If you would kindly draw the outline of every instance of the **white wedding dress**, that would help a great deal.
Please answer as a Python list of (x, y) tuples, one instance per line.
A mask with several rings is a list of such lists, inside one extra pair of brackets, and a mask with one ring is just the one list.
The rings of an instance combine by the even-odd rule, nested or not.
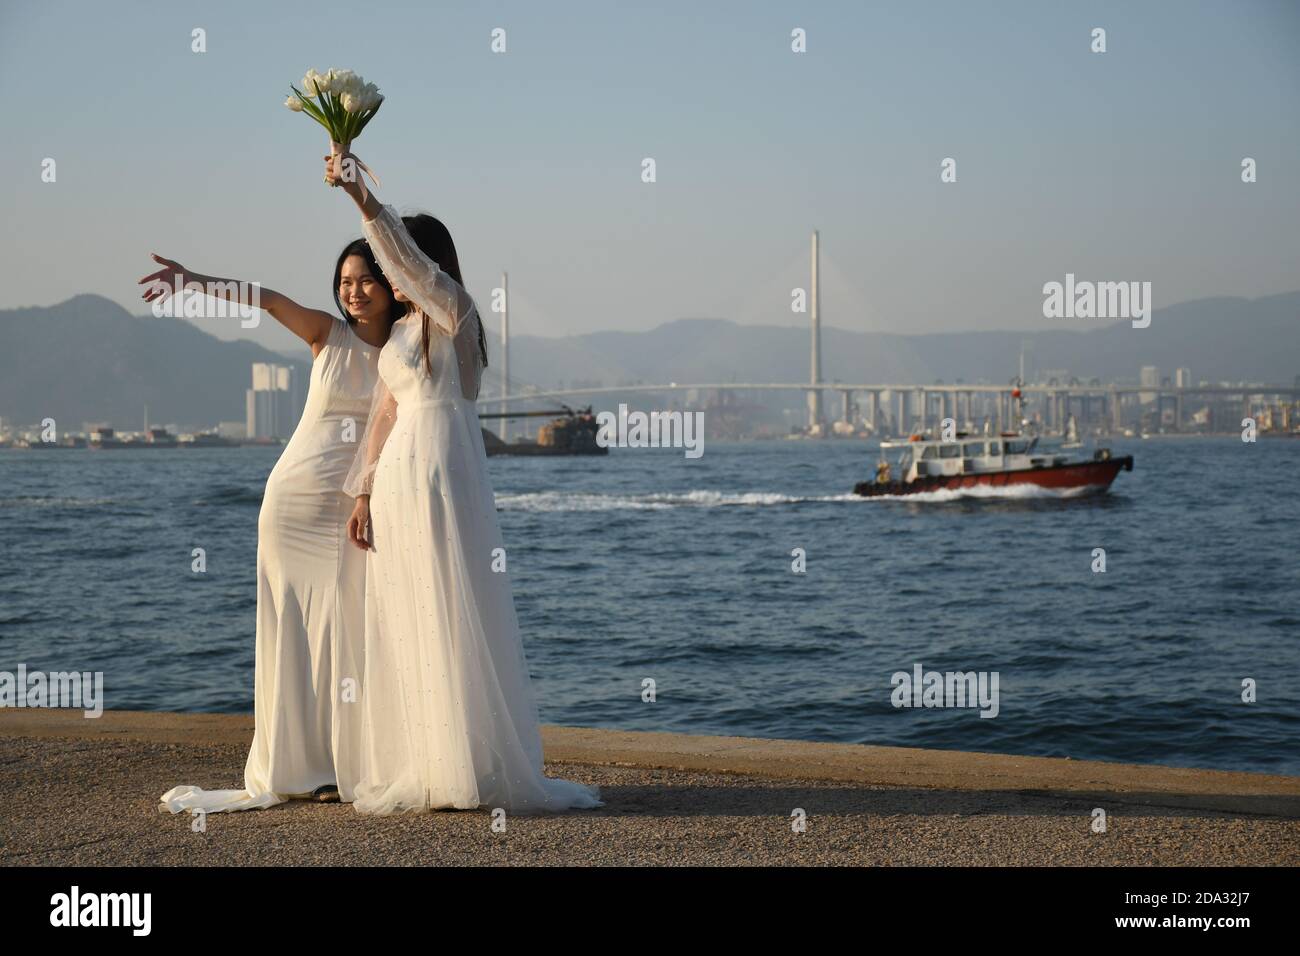
[(347, 523), (354, 503), (340, 488), (353, 463), (373, 395), (379, 349), (362, 341), (345, 321), (339, 319), (314, 360), (303, 414), (267, 481), (258, 523), (255, 671), (255, 733), (246, 763), (243, 789), (206, 790), (190, 785), (177, 786), (161, 797), (160, 810), (217, 812), (265, 808), (331, 783), (339, 788), (340, 800), (350, 800), (357, 776), (360, 741), (360, 691), (364, 676), (364, 555), (347, 540)]
[[(478, 343), (479, 316), (469, 293), (420, 251), (392, 207), (386, 205), (376, 219), (363, 223), (370, 245), (389, 280), (419, 307), (395, 325), (378, 361), (379, 374), (365, 436), (344, 489), (351, 494), (370, 493), (372, 550), (366, 553), (365, 651), (360, 776), (355, 788), (354, 810), (368, 815), (445, 808), (497, 808), (524, 813), (604, 806), (598, 787), (545, 776), (537, 710), (517, 621), (476, 406), (482, 367)], [(423, 316), (428, 316), (430, 374), (423, 361)]]

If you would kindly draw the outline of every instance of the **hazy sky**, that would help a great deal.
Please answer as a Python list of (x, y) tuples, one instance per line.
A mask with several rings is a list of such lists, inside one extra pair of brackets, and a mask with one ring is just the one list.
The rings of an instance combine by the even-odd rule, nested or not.
[[(807, 283), (809, 233), (821, 230), (823, 321), (846, 329), (908, 331), (1044, 327), (1042, 283), (1065, 278), (1152, 281), (1155, 307), (1212, 295), (1261, 296), (1300, 288), (1300, 4), (1293, 2), (1056, 3), (672, 2), (350, 3), (0, 2), (0, 85), (5, 92), (0, 307), (53, 304), (79, 292), (97, 292), (143, 314), (136, 285), (153, 249), (198, 271), (257, 280), (314, 306), (333, 308), (328, 287), (336, 252), (360, 231), (352, 203), (320, 181), (325, 131), (281, 104), (307, 68), (349, 67), (380, 85), (388, 100), (355, 149), (381, 176), (383, 201), (440, 216), (454, 232), (469, 289), (484, 306), (503, 269), (510, 271), (513, 331), (547, 336), (604, 329), (641, 330), (678, 317), (721, 317), (747, 323), (806, 324), (790, 311), (790, 288)], [(294, 341), (269, 318), (251, 334), (230, 320), (199, 323), (224, 338), (247, 336), (281, 349)], [(1242, 157), (1258, 161), (1258, 183), (1241, 183)], [(939, 182), (944, 157), (957, 160), (957, 183)], [(793, 28), (806, 29), (808, 53), (790, 52)], [(1092, 28), (1106, 29), (1107, 53), (1090, 52)], [(490, 52), (494, 27), (506, 29), (508, 53)], [(192, 28), (206, 29), (207, 53), (191, 53)], [(40, 182), (43, 158), (57, 160), (57, 183)], [(641, 182), (642, 158), (656, 159), (658, 182)]]

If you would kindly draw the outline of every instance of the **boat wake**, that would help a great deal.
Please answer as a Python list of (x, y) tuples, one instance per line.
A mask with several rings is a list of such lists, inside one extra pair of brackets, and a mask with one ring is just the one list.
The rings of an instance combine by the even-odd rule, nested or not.
[(682, 508), (758, 507), (837, 502), (843, 503), (886, 502), (946, 503), (965, 499), (1026, 500), (1056, 500), (1081, 497), (1097, 491), (1091, 488), (1051, 489), (1029, 484), (1018, 484), (1001, 487), (979, 486), (957, 490), (940, 490), (902, 495), (865, 497), (851, 493), (801, 496), (765, 492), (729, 493), (702, 489), (679, 493), (658, 493), (626, 495), (553, 491), (519, 494), (499, 494), (496, 499), (498, 510), (542, 513), (663, 510)]
[(838, 502), (888, 502), (943, 503), (972, 499), (1019, 501), (1073, 499), (1101, 493), (1095, 486), (1056, 489), (1026, 483), (1004, 486), (974, 486), (969, 488), (866, 497), (851, 493), (801, 496), (765, 492), (729, 493), (710, 490), (696, 490), (680, 493), (659, 493), (627, 495), (552, 491), (534, 493), (497, 495), (496, 502), (499, 510), (526, 512), (589, 512), (639, 510), (665, 510), (677, 508), (755, 507)]
[(1004, 486), (979, 485), (958, 489), (945, 489), (901, 495), (881, 495), (862, 499), (868, 501), (902, 501), (924, 503), (944, 503), (967, 499), (986, 499), (1020, 501), (1029, 500), (1057, 500), (1083, 497), (1098, 493), (1102, 490), (1094, 486), (1084, 486), (1069, 488), (1048, 488), (1028, 483), (1020, 483)]
[(723, 507), (757, 507), (818, 502), (866, 500), (852, 494), (825, 496), (794, 496), (777, 493), (727, 493), (709, 490), (693, 490), (682, 493), (660, 493), (636, 495), (613, 495), (552, 491), (536, 493), (497, 496), (496, 501), (499, 510), (542, 512), (585, 512), (631, 510), (662, 510), (686, 507), (706, 508)]

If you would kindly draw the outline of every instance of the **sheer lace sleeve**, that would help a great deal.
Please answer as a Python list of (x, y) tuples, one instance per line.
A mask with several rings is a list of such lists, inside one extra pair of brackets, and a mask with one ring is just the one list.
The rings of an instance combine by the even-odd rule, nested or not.
[(448, 335), (456, 335), (466, 324), (471, 312), (475, 311), (472, 299), (461, 285), (420, 250), (392, 206), (384, 205), (374, 220), (363, 220), (364, 233), (386, 277), (437, 324)]
[(375, 470), (381, 451), (396, 420), (397, 403), (381, 377), (374, 386), (369, 415), (352, 464), (343, 486), (344, 493), (352, 497), (371, 494)]
[(455, 279), (419, 249), (394, 207), (385, 204), (374, 220), (363, 220), (364, 233), (386, 277), (426, 314), (441, 331), (453, 337), (458, 363), (462, 395), (471, 401), (476, 401), (480, 390), (483, 364), (479, 343), (480, 316), (472, 297)]
[(476, 307), (471, 309), (467, 320), (463, 322), (454, 340), (454, 349), (457, 356), (461, 388), (463, 396), (470, 401), (476, 401), (480, 390), (483, 366), (479, 340), (479, 331), (480, 319)]

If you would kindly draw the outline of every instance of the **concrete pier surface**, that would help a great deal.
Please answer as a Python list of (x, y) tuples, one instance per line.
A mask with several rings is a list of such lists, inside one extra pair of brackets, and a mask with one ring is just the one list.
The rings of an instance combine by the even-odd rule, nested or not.
[[(1027, 865), (1300, 865), (1300, 777), (919, 749), (545, 726), (543, 734), (548, 774), (600, 785), (605, 807), (552, 815), (508, 817), (504, 832), (494, 832), (488, 809), (366, 818), (347, 805), (292, 801), (268, 809), (206, 816), (206, 831), (194, 832), (190, 815), (159, 812), (158, 797), (178, 783), (219, 789), (241, 787), (253, 716), (110, 711), (93, 720), (74, 710), (0, 709), (0, 861), (2, 865)], [(1106, 811), (1106, 832), (1093, 832), (1094, 809)], [(791, 826), (800, 810), (807, 816), (804, 833)]]

